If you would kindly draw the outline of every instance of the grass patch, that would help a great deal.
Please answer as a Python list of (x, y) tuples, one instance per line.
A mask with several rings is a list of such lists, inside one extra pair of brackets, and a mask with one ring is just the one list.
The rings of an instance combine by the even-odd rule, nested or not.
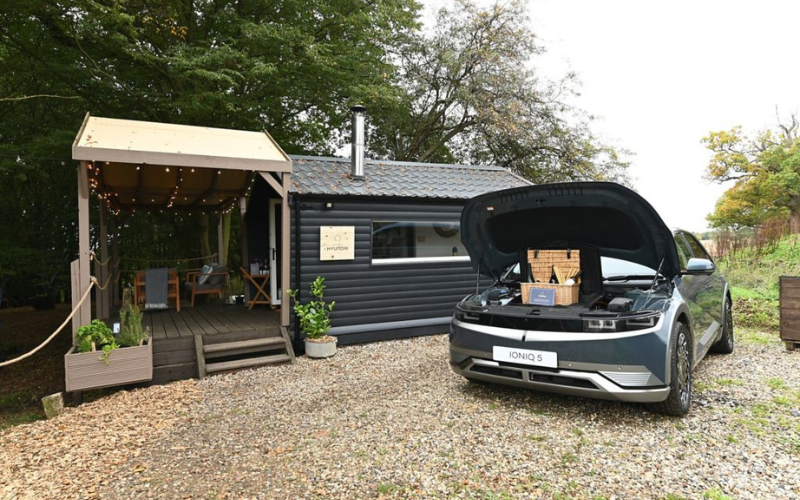
[(733, 500), (732, 497), (725, 495), (722, 491), (717, 488), (711, 488), (713, 489), (706, 490), (703, 495), (703, 499), (714, 500)]
[(779, 378), (767, 378), (767, 384), (771, 389), (776, 390), (782, 390), (787, 389), (787, 385), (786, 385), (785, 381)]
[(379, 495), (387, 495), (399, 490), (400, 488), (399, 486), (392, 483), (381, 483), (377, 485), (376, 490)]
[(733, 303), (734, 319), (737, 326), (773, 331), (777, 331), (779, 324), (779, 278), (783, 275), (800, 275), (800, 237), (793, 235), (760, 249), (752, 247), (738, 250), (734, 253), (725, 256), (718, 261), (719, 266), (729, 283)]
[(735, 335), (737, 342), (744, 345), (764, 345), (779, 342), (779, 338), (777, 334), (772, 334), (750, 329), (737, 328)]
[(1, 431), (14, 426), (34, 422), (38, 420), (43, 420), (44, 418), (40, 415), (36, 413), (15, 413), (8, 416), (1, 421), (0, 422), (0, 431)]

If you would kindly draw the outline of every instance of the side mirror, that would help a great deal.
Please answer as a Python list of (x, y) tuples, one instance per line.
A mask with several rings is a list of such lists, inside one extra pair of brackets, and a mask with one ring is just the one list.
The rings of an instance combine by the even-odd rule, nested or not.
[(707, 259), (695, 258), (691, 258), (688, 262), (686, 270), (683, 274), (693, 275), (702, 274), (710, 274), (714, 272), (716, 268), (713, 262)]

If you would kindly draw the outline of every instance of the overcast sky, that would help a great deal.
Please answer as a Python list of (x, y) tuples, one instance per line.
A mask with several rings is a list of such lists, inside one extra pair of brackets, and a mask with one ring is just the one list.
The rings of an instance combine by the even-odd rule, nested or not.
[[(659, 2), (624, 0), (528, 0), (532, 27), (548, 53), (534, 59), (534, 67), (553, 81), (571, 70), (577, 73), (582, 83), (581, 94), (573, 103), (587, 112), (600, 117), (592, 129), (612, 143), (635, 153), (631, 158), (634, 188), (656, 208), (668, 225), (700, 233), (707, 228), (706, 217), (725, 188), (702, 179), (710, 154), (699, 141), (711, 131), (725, 130), (740, 124), (748, 132), (776, 126), (776, 105), (783, 116), (800, 110), (800, 67), (797, 63), (800, 2), (780, 0), (740, 1), (707, 0)], [(441, 5), (432, 0), (425, 5)]]

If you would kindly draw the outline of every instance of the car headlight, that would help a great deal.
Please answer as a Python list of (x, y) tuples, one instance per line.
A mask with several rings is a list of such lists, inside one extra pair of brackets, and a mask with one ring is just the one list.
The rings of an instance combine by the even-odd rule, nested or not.
[(584, 331), (589, 332), (617, 332), (617, 320), (613, 319), (584, 319), (583, 326), (584, 324)]
[(624, 316), (596, 318), (583, 318), (583, 331), (593, 333), (603, 333), (618, 332), (642, 330), (652, 328), (656, 326), (661, 316), (661, 312), (648, 312), (644, 314), (637, 314), (636, 317)]

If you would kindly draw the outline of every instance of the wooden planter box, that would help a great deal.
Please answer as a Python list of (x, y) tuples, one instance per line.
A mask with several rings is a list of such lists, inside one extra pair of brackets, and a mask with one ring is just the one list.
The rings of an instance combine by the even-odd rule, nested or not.
[(73, 353), (74, 347), (65, 355), (65, 371), (66, 391), (70, 392), (114, 386), (153, 380), (153, 363), (152, 338), (144, 344), (136, 347), (125, 347), (113, 350), (110, 354), (108, 364), (100, 359), (102, 351), (82, 353)]
[(800, 277), (786, 276), (780, 276), (780, 338), (787, 343), (787, 348), (794, 350), (796, 344), (800, 342)]

